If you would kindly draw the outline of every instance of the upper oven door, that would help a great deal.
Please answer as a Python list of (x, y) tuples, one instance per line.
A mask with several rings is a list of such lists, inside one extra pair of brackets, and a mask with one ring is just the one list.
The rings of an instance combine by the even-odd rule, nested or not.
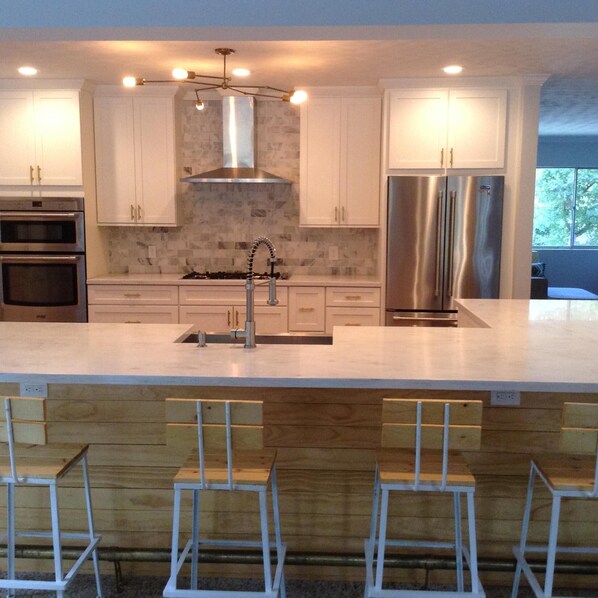
[(31, 252), (76, 253), (84, 251), (84, 218), (82, 212), (0, 212), (0, 252)]

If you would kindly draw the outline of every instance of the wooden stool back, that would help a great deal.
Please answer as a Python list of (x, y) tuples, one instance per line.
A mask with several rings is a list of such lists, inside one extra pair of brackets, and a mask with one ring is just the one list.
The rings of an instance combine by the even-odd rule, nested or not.
[(166, 398), (167, 430), (167, 442), (169, 446), (179, 447), (197, 446), (198, 452), (200, 479), (205, 486), (205, 453), (225, 452), (226, 464), (228, 472), (228, 485), (232, 489), (233, 480), (232, 473), (234, 451), (261, 450), (263, 446), (263, 401), (244, 401)]
[(11, 471), (11, 481), (17, 482), (17, 467), (14, 448), (15, 443), (41, 445), (47, 445), (47, 431), (45, 405), (46, 399), (42, 398), (5, 396), (0, 398), (3, 399), (3, 408), (0, 412), (0, 442), (8, 443), (9, 456)]
[(479, 448), (481, 437), (482, 402), (478, 400), (449, 400), (398, 398), (384, 398), (383, 406), (382, 448), (409, 448), (414, 450), (415, 460), (415, 486), (419, 486), (422, 454), (423, 449), (434, 449), (442, 451), (442, 487), (446, 486), (449, 450), (474, 450)]
[(565, 403), (563, 408), (560, 440), (561, 450), (566, 453), (589, 454), (596, 455), (596, 460), (593, 495), (598, 497), (598, 404), (576, 403)]

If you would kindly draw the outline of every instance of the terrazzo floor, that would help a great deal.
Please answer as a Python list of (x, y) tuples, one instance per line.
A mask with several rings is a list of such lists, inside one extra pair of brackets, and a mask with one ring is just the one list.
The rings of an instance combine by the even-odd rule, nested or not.
[[(286, 593), (288, 598), (362, 598), (364, 590), (363, 584), (359, 582), (337, 582), (288, 580), (286, 584)], [(121, 590), (117, 589), (114, 576), (102, 576), (104, 598), (161, 598), (166, 581), (166, 577), (127, 577)], [(252, 580), (224, 579), (222, 580), (209, 580), (206, 589), (225, 589), (241, 591), (259, 591), (263, 589), (262, 582)], [(70, 587), (64, 598), (96, 598), (94, 577), (85, 575), (79, 575)], [(485, 588), (487, 598), (510, 598), (510, 588)], [(38, 598), (55, 597), (55, 593), (49, 592), (41, 592), (21, 591), (17, 593), (17, 598)], [(572, 596), (589, 598), (598, 597), (598, 592), (559, 590), (559, 596)], [(522, 587), (519, 593), (519, 598), (530, 598), (534, 596), (528, 588)], [(428, 589), (442, 589), (434, 586)], [(446, 596), (450, 597), (451, 593), (447, 591)]]

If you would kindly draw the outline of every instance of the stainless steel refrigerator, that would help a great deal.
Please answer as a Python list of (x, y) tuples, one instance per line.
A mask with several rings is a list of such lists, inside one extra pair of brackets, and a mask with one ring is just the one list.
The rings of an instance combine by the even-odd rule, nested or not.
[(386, 326), (412, 325), (456, 325), (455, 298), (497, 298), (499, 294), (499, 282), (504, 179), (500, 176), (393, 176), (388, 179), (388, 218), (386, 284)]

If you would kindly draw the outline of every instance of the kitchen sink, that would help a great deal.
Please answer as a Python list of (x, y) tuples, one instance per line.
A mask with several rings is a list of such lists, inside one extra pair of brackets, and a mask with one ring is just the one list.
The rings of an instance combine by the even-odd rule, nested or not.
[[(296, 334), (290, 333), (280, 333), (282, 334), (256, 335), (256, 344), (284, 344), (288, 345), (301, 344), (332, 345), (332, 335), (326, 335)], [(230, 334), (222, 333), (206, 333), (206, 344), (244, 344), (245, 339), (241, 338), (232, 338)], [(198, 344), (198, 332), (186, 334), (175, 342)]]

